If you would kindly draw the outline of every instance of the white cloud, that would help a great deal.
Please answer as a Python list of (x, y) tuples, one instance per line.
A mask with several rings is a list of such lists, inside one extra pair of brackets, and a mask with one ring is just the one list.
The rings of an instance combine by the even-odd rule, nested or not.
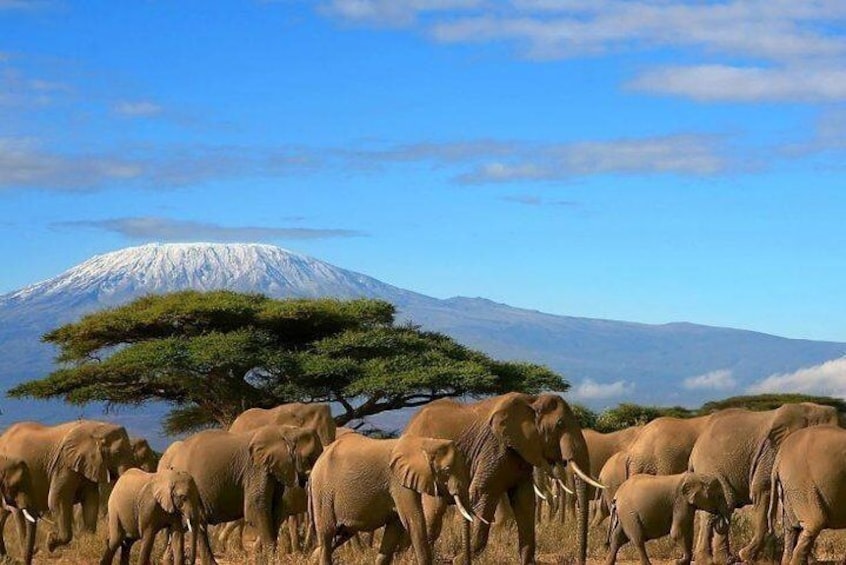
[(752, 385), (748, 389), (750, 393), (765, 393), (769, 392), (788, 393), (803, 393), (825, 395), (846, 398), (846, 356), (811, 367), (804, 368), (792, 373), (772, 375)]
[(630, 394), (634, 391), (635, 385), (636, 384), (622, 380), (611, 383), (599, 383), (590, 379), (586, 379), (572, 389), (571, 393), (574, 398), (580, 400), (595, 400), (617, 398)]
[[(842, 71), (846, 45), (842, 36), (846, 18), (846, 3), (838, 0), (722, 0), (705, 2), (696, 0), (333, 0), (323, 3), (322, 12), (352, 23), (377, 23), (408, 26), (441, 43), (478, 44), (505, 43), (525, 57), (542, 60), (602, 55), (607, 53), (668, 52), (692, 62), (689, 68), (647, 70), (633, 82), (641, 91), (674, 93), (700, 100), (843, 100)], [(718, 84), (695, 84), (698, 78), (717, 80)], [(732, 68), (740, 63), (760, 67), (752, 69)]]
[(737, 386), (737, 382), (731, 370), (724, 369), (710, 372), (696, 376), (684, 379), (683, 384), (684, 388), (694, 390), (700, 389), (713, 390), (731, 390)]
[(129, 117), (150, 117), (158, 115), (162, 113), (162, 107), (150, 101), (120, 101), (113, 105), (113, 111), (117, 114)]
[(796, 67), (780, 68), (737, 67), (721, 65), (703, 65), (686, 67), (665, 67), (644, 72), (628, 84), (630, 89), (652, 93), (683, 96), (706, 102), (719, 101), (750, 102), (773, 101), (837, 101), (846, 100), (846, 71), (842, 68), (802, 68)]
[(327, 228), (244, 226), (225, 226), (214, 223), (154, 217), (130, 217), (101, 220), (75, 221), (55, 223), (52, 227), (63, 228), (91, 228), (116, 233), (132, 239), (167, 241), (245, 241), (302, 240), (356, 237), (366, 235), (362, 232), (347, 229)]

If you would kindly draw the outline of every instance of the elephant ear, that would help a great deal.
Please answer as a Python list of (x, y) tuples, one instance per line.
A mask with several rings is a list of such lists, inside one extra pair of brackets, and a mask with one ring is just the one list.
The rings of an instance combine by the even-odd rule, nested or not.
[(681, 486), (681, 494), (690, 505), (699, 506), (701, 502), (702, 497), (706, 495), (707, 486), (707, 482), (700, 477), (691, 473), (685, 473)]
[(288, 486), (292, 486), (296, 483), (295, 454), (294, 447), (285, 435), (273, 426), (268, 426), (261, 429), (252, 436), (249, 445), (249, 453), (254, 463), (268, 474), (273, 476), (279, 481)]
[(437, 478), (434, 467), (434, 459), (436, 455), (439, 442), (411, 436), (399, 438), (392, 451), (389, 465), (391, 470), (403, 486), (419, 493), (434, 496), (439, 495), (436, 485)]
[(99, 483), (106, 482), (108, 473), (107, 467), (103, 451), (105, 446), (103, 439), (93, 436), (82, 426), (76, 426), (66, 434), (57, 453), (52, 465), (53, 469), (61, 467), (68, 468), (82, 475), (90, 481)]
[(806, 408), (799, 404), (785, 404), (776, 410), (768, 432), (767, 438), (772, 445), (773, 449), (777, 451), (784, 439), (794, 432), (811, 425), (806, 413)]
[(152, 490), (154, 498), (159, 505), (167, 514), (174, 514), (177, 510), (173, 500), (173, 487), (172, 472), (160, 472), (155, 475), (152, 482)]
[(495, 407), (489, 417), (488, 424), (496, 437), (505, 445), (514, 450), (525, 460), (534, 466), (547, 469), (549, 465), (543, 456), (542, 445), (542, 439), (537, 427), (537, 413), (522, 397), (515, 395), (509, 395), (502, 399)]

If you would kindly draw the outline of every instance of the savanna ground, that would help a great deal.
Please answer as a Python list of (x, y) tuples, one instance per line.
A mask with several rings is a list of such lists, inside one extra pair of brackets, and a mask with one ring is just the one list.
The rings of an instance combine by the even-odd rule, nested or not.
[[(101, 521), (96, 534), (77, 534), (71, 544), (52, 555), (47, 554), (43, 544), (50, 526), (40, 524), (38, 540), (38, 551), (35, 562), (53, 565), (78, 565), (98, 563), (105, 545), (106, 523)], [(538, 565), (568, 565), (575, 562), (576, 548), (576, 537), (571, 523), (564, 525), (557, 521), (543, 521), (538, 526)], [(516, 531), (513, 525), (495, 526), (491, 535), (491, 541), (485, 552), (473, 561), (479, 565), (503, 565), (517, 562)], [(216, 545), (215, 552), (220, 565), (271, 563), (275, 565), (295, 565), (309, 562), (308, 554), (286, 554), (282, 551), (272, 560), (236, 550), (231, 546), (225, 551)], [(839, 563), (846, 553), (846, 531), (825, 531), (818, 540), (815, 553), (818, 559)], [(458, 523), (448, 520), (436, 548), (436, 563), (445, 563), (460, 550), (461, 529)], [(347, 565), (370, 565), (375, 561), (378, 536), (374, 547), (355, 547), (350, 543), (335, 552), (335, 563)], [(647, 549), (655, 565), (672, 565), (680, 553), (668, 538), (649, 542)], [(589, 562), (593, 565), (604, 563), (606, 552), (604, 546), (607, 530), (607, 520), (601, 528), (591, 530), (589, 537)], [(746, 512), (735, 513), (732, 529), (732, 548), (739, 548), (752, 536)], [(10, 519), (6, 529), (7, 543), (12, 556), (19, 556), (16, 531)], [(637, 563), (637, 555), (632, 547), (626, 546), (619, 554), (618, 563)], [(394, 561), (399, 565), (415, 565), (411, 552), (404, 552)], [(161, 555), (162, 542), (158, 541), (155, 555)], [(136, 558), (140, 543), (134, 545), (133, 562)], [(251, 546), (248, 533), (247, 547)]]

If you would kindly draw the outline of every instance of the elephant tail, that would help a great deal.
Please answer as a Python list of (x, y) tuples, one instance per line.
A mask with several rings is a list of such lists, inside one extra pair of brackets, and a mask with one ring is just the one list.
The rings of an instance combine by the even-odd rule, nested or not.
[(608, 533), (606, 539), (606, 547), (610, 546), (611, 541), (613, 533), (619, 523), (619, 518), (616, 500), (612, 500), (609, 509), (610, 513)]
[(768, 530), (771, 534), (775, 534), (775, 530), (777, 517), (777, 511), (780, 503), (784, 509), (784, 495), (783, 488), (778, 473), (778, 461), (776, 461), (771, 474), (770, 495), (768, 510)]

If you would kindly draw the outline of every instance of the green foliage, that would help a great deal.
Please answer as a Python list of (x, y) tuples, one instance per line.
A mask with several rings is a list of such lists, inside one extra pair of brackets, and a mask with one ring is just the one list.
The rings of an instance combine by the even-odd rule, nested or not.
[(775, 409), (784, 404), (808, 402), (835, 407), (839, 413), (846, 413), (846, 402), (842, 399), (824, 396), (816, 396), (800, 394), (759, 394), (761, 395), (738, 396), (728, 398), (723, 400), (708, 402), (702, 406), (699, 413), (706, 414), (719, 410), (729, 408), (744, 408), (749, 410), (760, 411)]
[(597, 429), (598, 414), (583, 405), (575, 403), (571, 403), (570, 406), (582, 429)]
[(690, 411), (680, 407), (664, 408), (652, 406), (642, 406), (630, 403), (623, 403), (615, 407), (604, 411), (597, 417), (596, 430), (606, 433), (637, 425), (641, 425), (662, 416), (689, 417), (693, 415)]
[(419, 405), (446, 396), (494, 394), (511, 391), (567, 390), (568, 385), (560, 376), (540, 365), (496, 361), (441, 334), (423, 331), (413, 325), (395, 326), (393, 305), (379, 300), (290, 299), (282, 300), (227, 291), (207, 292), (188, 291), (164, 295), (144, 297), (124, 306), (98, 312), (47, 333), (43, 339), (58, 346), (60, 367), (45, 378), (24, 383), (10, 390), (11, 397), (61, 398), (76, 404), (98, 401), (114, 404), (138, 404), (152, 400), (167, 401), (175, 406), (164, 422), (168, 432), (180, 432), (217, 425), (226, 426), (242, 411), (253, 406), (268, 407), (291, 401), (340, 402), (345, 412), (336, 418), (339, 425), (386, 410)]

